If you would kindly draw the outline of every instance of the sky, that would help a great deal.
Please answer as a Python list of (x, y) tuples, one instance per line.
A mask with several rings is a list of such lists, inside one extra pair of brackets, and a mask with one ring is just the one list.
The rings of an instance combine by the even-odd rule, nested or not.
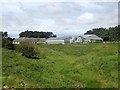
[(32, 31), (39, 31), (52, 32), (58, 36), (58, 37), (65, 36), (79, 35), (84, 34), (87, 30), (91, 30), (94, 28), (104, 27), (105, 28), (112, 27), (118, 25), (118, 0), (106, 0), (102, 1), (96, 0), (53, 0), (50, 1), (46, 0), (10, 0), (12, 1), (6, 0), (1, 0), (0, 3), (0, 31), (7, 31), (10, 37), (16, 38), (19, 37), (19, 33), (23, 32), (27, 30)]

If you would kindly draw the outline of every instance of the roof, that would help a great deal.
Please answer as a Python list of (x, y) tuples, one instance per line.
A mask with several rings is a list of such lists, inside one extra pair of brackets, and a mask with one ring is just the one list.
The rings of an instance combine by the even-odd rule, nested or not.
[(46, 39), (48, 40), (64, 40), (64, 38), (60, 37), (52, 37), (50, 38)]
[(45, 41), (47, 42), (51, 42), (54, 43), (52, 42), (57, 43), (63, 43), (64, 41), (64, 39), (59, 37), (53, 37), (49, 38)]
[(72, 39), (72, 37), (66, 37), (68, 38), (64, 38), (67, 39)]
[(12, 41), (15, 42), (39, 42), (37, 41), (41, 42), (39, 41), (45, 41), (47, 39), (43, 38), (27, 38), (23, 37), (25, 38), (18, 38)]
[(87, 34), (89, 35), (83, 35), (82, 37), (89, 40), (91, 39), (96, 40), (104, 40), (96, 35), (92, 34)]
[(64, 42), (64, 40), (48, 40), (45, 42)]

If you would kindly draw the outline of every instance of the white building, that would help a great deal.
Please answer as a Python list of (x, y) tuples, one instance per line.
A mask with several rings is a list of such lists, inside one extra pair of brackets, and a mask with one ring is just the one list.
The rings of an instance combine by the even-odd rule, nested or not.
[(64, 39), (60, 38), (52, 37), (53, 38), (48, 38), (46, 41), (47, 44), (65, 44)]
[(76, 37), (69, 37), (64, 39), (65, 41), (65, 43), (73, 44), (76, 43), (82, 43), (95, 42), (102, 41), (104, 40), (96, 35), (92, 34), (86, 34), (88, 35), (83, 35)]
[(81, 36), (84, 38), (84, 42), (97, 42), (102, 41), (104, 40), (96, 35), (92, 34), (88, 34), (86, 35)]

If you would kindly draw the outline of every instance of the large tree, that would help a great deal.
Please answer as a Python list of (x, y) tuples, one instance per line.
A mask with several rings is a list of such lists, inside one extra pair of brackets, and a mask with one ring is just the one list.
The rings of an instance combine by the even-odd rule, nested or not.
[(19, 37), (23, 37), (32, 38), (47, 38), (53, 37), (57, 36), (52, 33), (54, 32), (46, 32), (32, 31), (24, 31), (26, 32), (21, 32), (19, 35)]

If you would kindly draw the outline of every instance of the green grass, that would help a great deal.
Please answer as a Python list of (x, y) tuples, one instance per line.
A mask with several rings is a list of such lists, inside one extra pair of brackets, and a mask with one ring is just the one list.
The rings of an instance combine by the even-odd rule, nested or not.
[[(35, 45), (36, 50), (38, 51), (40, 55), (40, 59), (29, 59), (25, 57), (21, 56), (21, 54), (15, 51), (11, 51), (9, 50), (3, 49), (3, 86), (13, 87), (15, 88), (22, 87), (26, 87), (34, 88), (32, 87), (43, 88), (65, 88), (63, 87), (70, 88), (77, 88), (75, 87), (84, 88), (113, 88), (111, 87), (117, 88), (118, 86), (118, 51), (118, 44), (116, 43), (90, 43), (92, 44), (82, 45), (77, 44), (75, 45), (46, 45), (48, 44)], [(24, 83), (26, 85), (21, 85)]]

